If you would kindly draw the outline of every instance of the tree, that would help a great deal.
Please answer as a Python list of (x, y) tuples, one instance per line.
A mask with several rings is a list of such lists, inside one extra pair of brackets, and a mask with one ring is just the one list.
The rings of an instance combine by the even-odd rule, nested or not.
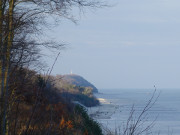
[(11, 94), (9, 90), (9, 80), (10, 76), (13, 72), (13, 68), (19, 66), (23, 67), (25, 63), (28, 63), (36, 59), (31, 59), (38, 54), (38, 49), (35, 48), (41, 45), (45, 45), (49, 47), (53, 47), (58, 48), (58, 45), (56, 44), (51, 45), (52, 42), (44, 43), (39, 43), (33, 34), (40, 32), (40, 26), (46, 24), (44, 19), (50, 15), (56, 18), (57, 17), (64, 17), (74, 21), (74, 19), (72, 15), (74, 8), (78, 8), (82, 11), (84, 7), (98, 8), (99, 7), (106, 6), (102, 2), (94, 0), (1, 0), (0, 3), (0, 88), (1, 86), (0, 95), (0, 122), (1, 126), (0, 133), (2, 135), (8, 134), (7, 130), (8, 130), (7, 112), (9, 103), (8, 102), (8, 98)]

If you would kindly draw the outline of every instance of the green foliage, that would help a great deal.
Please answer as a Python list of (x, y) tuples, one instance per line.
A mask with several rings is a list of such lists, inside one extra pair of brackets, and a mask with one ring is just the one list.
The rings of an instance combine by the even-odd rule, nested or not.
[[(62, 76), (62, 80), (68, 83), (69, 84), (82, 87), (87, 87), (91, 88), (93, 92), (98, 92), (97, 88), (92, 84), (82, 77), (78, 75), (72, 74), (70, 75), (64, 75)], [(60, 76), (59, 74), (58, 76)]]
[(92, 96), (92, 88), (90, 87), (84, 87), (84, 91), (83, 89), (82, 94), (89, 96)]
[(88, 107), (90, 107), (94, 106), (99, 105), (99, 101), (93, 96), (93, 88), (89, 87), (86, 87), (74, 85), (67, 82), (63, 80), (61, 80), (59, 81), (56, 77), (55, 80), (55, 84), (54, 86), (57, 90), (57, 92), (60, 92), (62, 97), (67, 101), (78, 101), (84, 105)]
[[(75, 113), (78, 115), (82, 116), (83, 122), (81, 126), (81, 131), (82, 129), (84, 133), (86, 132), (90, 135), (103, 135), (102, 132), (100, 125), (95, 121), (91, 118), (89, 117), (85, 109), (81, 106), (77, 105), (75, 108)], [(77, 127), (80, 125), (76, 125)]]
[(99, 105), (99, 101), (94, 97), (90, 97), (86, 95), (82, 94), (76, 94), (65, 92), (60, 95), (67, 101), (78, 101), (84, 105), (88, 107), (90, 107), (94, 106)]

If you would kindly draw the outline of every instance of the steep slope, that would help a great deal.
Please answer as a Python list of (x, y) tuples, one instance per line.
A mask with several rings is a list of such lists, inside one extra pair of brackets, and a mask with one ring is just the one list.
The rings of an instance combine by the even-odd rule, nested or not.
[(78, 75), (72, 74), (68, 75), (63, 75), (62, 79), (66, 81), (71, 84), (78, 86), (87, 87), (91, 87), (93, 92), (97, 93), (98, 91), (96, 87), (92, 84), (86, 80), (82, 77)]

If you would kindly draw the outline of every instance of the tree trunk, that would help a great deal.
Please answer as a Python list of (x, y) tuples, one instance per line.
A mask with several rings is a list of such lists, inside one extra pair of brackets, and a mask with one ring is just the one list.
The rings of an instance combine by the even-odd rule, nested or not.
[(2, 81), (1, 85), (3, 86), (1, 91), (3, 96), (2, 101), (3, 106), (2, 109), (2, 123), (1, 127), (2, 127), (1, 135), (8, 135), (8, 126), (7, 115), (8, 117), (7, 110), (9, 105), (8, 100), (9, 89), (8, 87), (10, 67), (11, 51), (12, 46), (13, 42), (13, 36), (14, 38), (13, 31), (13, 20), (14, 4), (14, 0), (10, 0), (9, 3), (8, 26), (8, 36), (7, 43), (5, 40), (5, 44), (3, 46), (3, 56), (5, 56), (6, 57), (2, 60), (4, 64), (3, 63), (2, 70)]
[(3, 51), (3, 47), (2, 34), (3, 30), (2, 32), (3, 13), (2, 9), (3, 10), (2, 6), (3, 6), (2, 0), (0, 0), (0, 134), (4, 133), (3, 132), (3, 118), (2, 120), (3, 114), (2, 116), (3, 112), (3, 82), (2, 80), (3, 76), (2, 72), (3, 74), (2, 69), (3, 71), (3, 56), (4, 58)]

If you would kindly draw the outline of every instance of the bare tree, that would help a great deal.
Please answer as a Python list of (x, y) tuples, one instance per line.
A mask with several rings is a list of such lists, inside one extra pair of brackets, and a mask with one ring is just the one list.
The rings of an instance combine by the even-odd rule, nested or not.
[(7, 115), (9, 103), (8, 98), (11, 94), (9, 90), (9, 81), (10, 76), (13, 72), (13, 67), (22, 67), (28, 63), (36, 61), (39, 56), (39, 46), (43, 45), (47, 47), (59, 48), (59, 44), (52, 44), (52, 42), (48, 42), (44, 43), (38, 42), (37, 38), (37, 33), (41, 34), (41, 26), (46, 24), (46, 19), (49, 15), (56, 19), (56, 18), (63, 17), (69, 19), (73, 21), (75, 20), (72, 14), (75, 8), (77, 8), (81, 11), (83, 11), (84, 7), (97, 8), (101, 7), (106, 5), (98, 0), (1, 0), (0, 3), (0, 88), (1, 86), (0, 95), (0, 126), (1, 124), (0, 134), (3, 135), (7, 134), (8, 126)]

